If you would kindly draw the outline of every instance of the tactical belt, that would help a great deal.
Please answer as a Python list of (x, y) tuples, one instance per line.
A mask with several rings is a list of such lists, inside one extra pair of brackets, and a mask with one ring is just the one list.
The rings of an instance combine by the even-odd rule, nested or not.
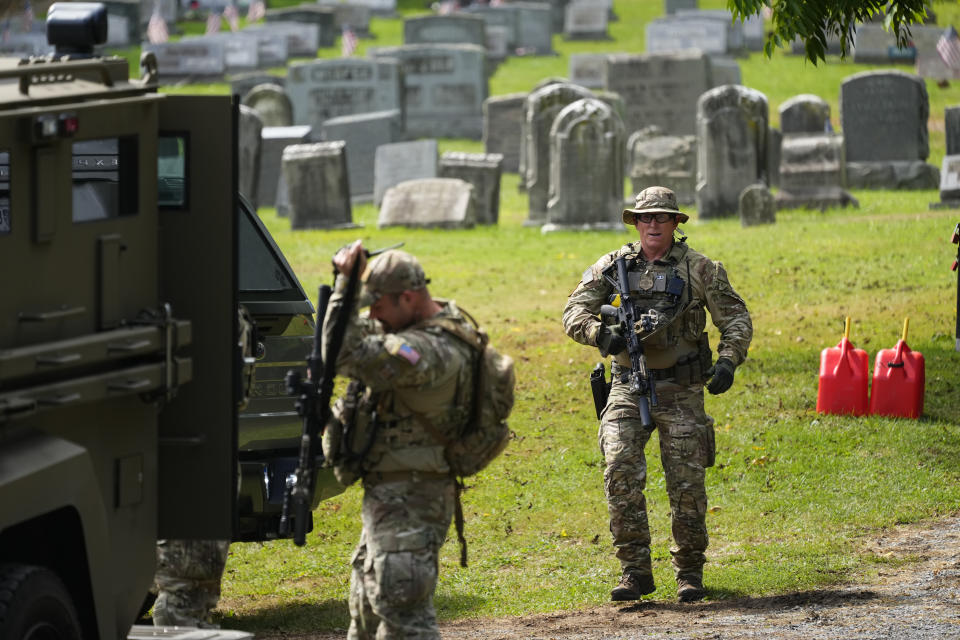
[(380, 472), (374, 471), (368, 472), (363, 478), (364, 486), (372, 486), (384, 483), (395, 482), (426, 482), (431, 481), (452, 480), (450, 473), (429, 472), (414, 470)]
[[(648, 375), (655, 380), (668, 380), (676, 377), (677, 368), (675, 365), (670, 367), (662, 369), (647, 369)], [(632, 369), (614, 362), (611, 366), (611, 374), (615, 376), (619, 375), (621, 382), (628, 382), (630, 373)]]

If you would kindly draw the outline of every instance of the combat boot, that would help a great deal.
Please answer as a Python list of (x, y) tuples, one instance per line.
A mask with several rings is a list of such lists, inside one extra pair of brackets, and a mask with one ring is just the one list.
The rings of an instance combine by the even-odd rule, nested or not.
[(653, 593), (655, 590), (653, 575), (633, 570), (629, 570), (624, 572), (619, 583), (611, 592), (611, 601), (628, 601), (639, 600), (642, 595)]
[(677, 592), (679, 602), (694, 602), (702, 600), (705, 596), (706, 592), (703, 586), (702, 575), (698, 573), (694, 574), (685, 574), (677, 576), (677, 583), (678, 587)]

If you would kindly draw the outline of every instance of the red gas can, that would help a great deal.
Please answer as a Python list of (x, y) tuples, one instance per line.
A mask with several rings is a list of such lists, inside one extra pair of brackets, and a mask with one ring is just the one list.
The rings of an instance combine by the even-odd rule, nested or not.
[(864, 350), (855, 348), (849, 340), (850, 318), (846, 317), (844, 335), (836, 347), (826, 348), (821, 352), (817, 408), (818, 413), (865, 415), (868, 408), (868, 356)]
[(906, 342), (909, 319), (905, 319), (902, 337), (892, 349), (884, 349), (877, 353), (873, 374), (870, 407), (870, 414), (914, 418), (918, 418), (923, 412), (925, 377), (925, 364), (923, 355), (919, 352), (910, 350)]

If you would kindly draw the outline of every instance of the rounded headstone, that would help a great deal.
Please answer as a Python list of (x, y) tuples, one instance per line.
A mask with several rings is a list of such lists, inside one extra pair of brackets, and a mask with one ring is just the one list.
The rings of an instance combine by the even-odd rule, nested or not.
[(779, 111), (781, 131), (784, 135), (797, 134), (821, 134), (830, 130), (830, 107), (828, 103), (818, 96), (811, 94), (803, 94), (792, 97), (780, 105)]
[(238, 131), (238, 155), (239, 191), (249, 200), (255, 211), (258, 206), (258, 187), (260, 175), (261, 136), (263, 125), (261, 118), (254, 109), (245, 105), (240, 105), (240, 113)]
[(748, 186), (742, 190), (739, 196), (739, 214), (742, 227), (747, 227), (762, 224), (768, 224), (775, 223), (776, 202), (772, 193), (765, 184), (757, 183)]
[(293, 122), (293, 111), (290, 99), (282, 88), (275, 84), (267, 83), (254, 86), (242, 99), (242, 103), (256, 110), (260, 116), (264, 126), (291, 126)]

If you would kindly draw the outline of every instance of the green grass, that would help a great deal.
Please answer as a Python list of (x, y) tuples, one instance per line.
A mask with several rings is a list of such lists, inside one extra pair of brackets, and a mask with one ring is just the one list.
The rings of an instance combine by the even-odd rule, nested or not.
[[(960, 507), (960, 384), (957, 377), (959, 355), (952, 350), (957, 277), (948, 270), (955, 249), (947, 240), (959, 214), (928, 209), (939, 193), (857, 191), (858, 210), (780, 211), (775, 225), (742, 229), (737, 220), (691, 220), (685, 227), (693, 247), (726, 264), (732, 283), (748, 303), (756, 329), (752, 348), (731, 392), (707, 399), (707, 409), (717, 422), (718, 462), (708, 473), (710, 549), (705, 581), (713, 599), (811, 589), (874, 572), (887, 561), (859, 548), (862, 539), (884, 528), (958, 511)], [(586, 266), (635, 235), (608, 233), (541, 233), (523, 226), (527, 204), (514, 173), (502, 179), (500, 225), (466, 231), (376, 229), (376, 211), (370, 204), (353, 208), (360, 231), (294, 231), (270, 209), (260, 213), (308, 291), (330, 279), (330, 255), (358, 235), (371, 248), (401, 241), (425, 264), (434, 294), (455, 298), (487, 326), (499, 348), (516, 358), (517, 401), (511, 423), (518, 436), (505, 454), (475, 479), (465, 497), (471, 566), (458, 569), (456, 543), (444, 546), (436, 601), (440, 619), (514, 615), (605, 603), (619, 570), (610, 546), (596, 429), (586, 376), (599, 355), (565, 338), (559, 313)], [(303, 549), (288, 541), (232, 545), (219, 614), (225, 627), (293, 633), (345, 627), (349, 557), (359, 535), (359, 488), (353, 487), (316, 510), (316, 528)], [(853, 317), (852, 341), (873, 354), (898, 340), (904, 317), (910, 316), (910, 345), (927, 357), (926, 411), (921, 420), (824, 416), (815, 413), (819, 351), (840, 341), (844, 315)], [(566, 75), (569, 54), (582, 51), (643, 51), (643, 25), (660, 11), (660, 3), (618, 0), (611, 42), (594, 43), (555, 41), (558, 57), (510, 59), (491, 78), (491, 94), (526, 91), (544, 76)], [(774, 124), (779, 104), (799, 92), (821, 95), (832, 105), (834, 125), (839, 127), (837, 96), (844, 76), (872, 68), (831, 59), (819, 66), (779, 53), (769, 60), (757, 54), (741, 60), (744, 83), (767, 94)], [(648, 501), (659, 600), (674, 598), (669, 559), (669, 510), (655, 437), (648, 447), (649, 480)], [(942, 89), (928, 82), (931, 105), (931, 162), (938, 165), (944, 153), (943, 107), (960, 103), (960, 82)], [(400, 21), (375, 19), (371, 28), (378, 36), (360, 47), (400, 44)], [(935, 3), (941, 24), (960, 22), (956, 3)], [(477, 141), (440, 140), (441, 150), (481, 151)], [(402, 13), (420, 12), (424, 3), (400, 0)], [(226, 92), (226, 83), (175, 90)], [(704, 7), (723, 7), (720, 1), (701, 1)]]

